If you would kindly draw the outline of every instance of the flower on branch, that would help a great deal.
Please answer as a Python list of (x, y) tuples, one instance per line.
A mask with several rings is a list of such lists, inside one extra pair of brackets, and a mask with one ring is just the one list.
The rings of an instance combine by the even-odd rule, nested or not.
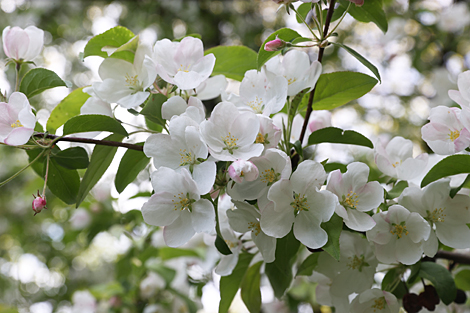
[(36, 122), (36, 118), (32, 111), (30, 104), (26, 96), (22, 93), (18, 92), (11, 93), (8, 103), (0, 102), (0, 142), (13, 146), (22, 145), (28, 142), (29, 139), (33, 133)]

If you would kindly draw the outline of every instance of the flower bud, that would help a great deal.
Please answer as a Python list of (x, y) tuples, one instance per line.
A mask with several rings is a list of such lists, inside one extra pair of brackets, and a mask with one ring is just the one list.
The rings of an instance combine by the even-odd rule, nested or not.
[(4, 52), (8, 57), (18, 61), (20, 60), (25, 61), (31, 61), (41, 52), (44, 42), (44, 31), (34, 26), (30, 26), (24, 29), (24, 30), (19, 27), (13, 27), (7, 26), (3, 31), (2, 35)]
[(234, 181), (238, 183), (242, 183), (243, 181), (244, 180), (249, 181), (253, 181), (258, 178), (259, 174), (259, 172), (257, 168), (251, 161), (239, 160), (234, 162), (233, 162), (228, 169), (228, 172), (230, 176)]
[(358, 6), (362, 6), (364, 4), (364, 0), (348, 0), (351, 2), (357, 5)]
[(264, 49), (266, 51), (277, 51), (282, 49), (286, 47), (287, 43), (281, 39), (280, 39), (276, 37), (276, 39), (268, 42), (265, 44)]
[(34, 199), (32, 203), (32, 208), (35, 213), (34, 216), (39, 213), (44, 209), (47, 209), (46, 204), (47, 204), (45, 198), (46, 197), (41, 196), (38, 190), (38, 192), (37, 196), (33, 194)]

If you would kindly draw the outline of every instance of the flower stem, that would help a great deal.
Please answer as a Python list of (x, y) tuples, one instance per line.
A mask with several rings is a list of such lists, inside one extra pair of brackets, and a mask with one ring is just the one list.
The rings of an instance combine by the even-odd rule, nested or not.
[(17, 62), (15, 64), (16, 79), (15, 90), (17, 93), (19, 90), (19, 82), (20, 82), (19, 78), (21, 66), (21, 63)]
[(106, 140), (100, 140), (84, 138), (74, 137), (64, 137), (49, 134), (39, 133), (32, 136), (39, 137), (43, 138), (52, 139), (56, 142), (60, 141), (73, 142), (92, 144), (117, 147), (122, 147), (133, 150), (139, 151), (143, 151), (143, 146), (134, 144), (118, 142)]
[(11, 176), (11, 177), (4, 181), (0, 183), (0, 187), (4, 186), (6, 184), (10, 181), (17, 177), (19, 175), (25, 170), (28, 168), (41, 157), (42, 157), (46, 150), (44, 149), (37, 157), (15, 174)]
[[(299, 14), (297, 10), (292, 6), (291, 5), (291, 9), (295, 12), (297, 16), (307, 27), (311, 33), (317, 40), (317, 41), (321, 41), (320, 40), (319, 38), (308, 24), (302, 16), (303, 15)], [(316, 23), (316, 20), (315, 21)], [(320, 32), (320, 29), (319, 30)]]
[(47, 184), (48, 176), (49, 167), (50, 159), (50, 150), (49, 150), (47, 155), (46, 162), (46, 168), (44, 180), (44, 184), (43, 191), (42, 195), (45, 200), (45, 193)]

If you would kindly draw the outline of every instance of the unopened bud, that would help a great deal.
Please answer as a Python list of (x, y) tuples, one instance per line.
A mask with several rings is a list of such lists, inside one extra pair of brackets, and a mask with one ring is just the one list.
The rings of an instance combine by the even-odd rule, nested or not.
[(357, 5), (358, 6), (362, 6), (364, 4), (364, 0), (348, 0), (351, 2)]
[(32, 203), (32, 208), (35, 213), (34, 216), (39, 213), (44, 209), (47, 209), (46, 205), (47, 203), (44, 197), (40, 195), (39, 191), (38, 190), (37, 196), (33, 194), (34, 199)]
[(268, 42), (265, 44), (264, 49), (266, 51), (277, 51), (282, 49), (286, 47), (287, 45), (287, 43), (281, 39), (280, 40), (277, 36), (276, 39)]
[(230, 176), (234, 181), (238, 183), (242, 183), (243, 181), (244, 180), (249, 181), (253, 181), (258, 178), (259, 174), (259, 172), (257, 168), (251, 161), (239, 160), (234, 162), (233, 162), (228, 169), (228, 172)]

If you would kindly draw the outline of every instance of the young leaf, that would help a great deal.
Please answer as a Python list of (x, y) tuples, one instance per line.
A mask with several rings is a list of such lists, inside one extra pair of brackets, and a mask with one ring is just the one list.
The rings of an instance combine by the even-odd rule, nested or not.
[(423, 179), (421, 183), (421, 188), (437, 180), (448, 176), (465, 173), (470, 173), (470, 155), (453, 155), (445, 158), (436, 164), (426, 175)]
[(66, 84), (57, 74), (52, 71), (42, 68), (34, 68), (27, 72), (22, 79), (20, 85), (20, 92), (24, 93), (28, 99), (44, 91), (55, 87), (66, 86)]
[[(148, 164), (150, 160), (144, 153), (143, 151), (139, 151), (128, 149), (125, 153), (121, 160), (115, 179), (115, 184), (116, 190), (120, 193), (127, 187)], [(143, 143), (139, 143), (137, 144), (143, 146)]]
[(343, 222), (342, 218), (335, 214), (334, 214), (330, 220), (330, 221), (321, 224), (321, 227), (327, 232), (328, 236), (328, 240), (325, 246), (322, 247), (324, 251), (325, 251), (329, 254), (334, 258), (339, 261), (340, 257), (340, 248), (339, 241), (340, 235), (342, 230)]
[(440, 265), (433, 262), (422, 262), (419, 274), (419, 276), (430, 281), (436, 289), (437, 293), (444, 304), (448, 305), (453, 302), (456, 296), (456, 288), (454, 280), (451, 273), (447, 269)]
[(403, 191), (403, 190), (409, 186), (407, 181), (400, 181), (389, 191), (387, 192), (386, 197), (388, 199), (394, 199), (399, 197)]
[(241, 297), (247, 308), (251, 313), (259, 313), (261, 309), (261, 300), (260, 281), (261, 277), (260, 270), (262, 263), (264, 262), (260, 261), (249, 268), (246, 273), (241, 284)]
[(205, 51), (205, 55), (213, 53), (216, 58), (216, 62), (211, 76), (222, 74), (229, 78), (239, 81), (243, 79), (245, 72), (257, 68), (257, 56), (256, 52), (249, 48), (244, 46), (218, 46)]
[(335, 143), (346, 144), (359, 145), (371, 148), (373, 148), (373, 145), (371, 141), (360, 133), (350, 130), (343, 130), (339, 128), (333, 127), (328, 127), (317, 130), (310, 135), (308, 143), (310, 145), (322, 143)]
[(154, 123), (164, 126), (166, 122), (162, 117), (162, 104), (168, 100), (168, 98), (162, 94), (151, 94), (149, 98), (148, 98), (144, 107), (140, 112), (140, 114), (144, 115), (147, 119)]
[(353, 100), (360, 98), (372, 89), (377, 84), (377, 80), (365, 74), (354, 72), (335, 72), (321, 75), (316, 85), (316, 91), (314, 96), (313, 107), (314, 110), (330, 110), (343, 105)]
[(124, 127), (115, 119), (105, 115), (93, 114), (86, 114), (73, 117), (64, 124), (63, 135), (68, 135), (68, 134), (84, 132), (97, 131), (106, 131), (118, 134), (125, 136), (128, 136), (128, 134)]
[(180, 257), (199, 257), (199, 255), (196, 251), (189, 249), (176, 248), (166, 247), (163, 247), (159, 248), (158, 256), (163, 260), (167, 260)]
[[(306, 20), (308, 13), (311, 11), (312, 5), (311, 3), (303, 3), (297, 8), (297, 12), (302, 16), (303, 20)], [(296, 19), (298, 23), (303, 24), (303, 22), (301, 18), (296, 14)]]
[(276, 39), (276, 37), (287, 42), (291, 41), (298, 37), (302, 36), (292, 29), (286, 28), (282, 28), (273, 33), (265, 40), (260, 49), (258, 53), (257, 62), (257, 67), (259, 71), (261, 68), (269, 59), (282, 52), (280, 51), (266, 51), (264, 48), (265, 44), (268, 42)]
[(220, 280), (220, 294), (219, 313), (227, 313), (232, 302), (238, 290), (248, 268), (253, 256), (252, 254), (244, 253), (240, 253), (237, 265), (233, 270), (231, 274), (227, 276), (223, 276)]
[(53, 110), (47, 122), (46, 128), (49, 133), (55, 133), (58, 128), (71, 118), (80, 114), (80, 109), (82, 106), (90, 96), (89, 94), (82, 92), (83, 88), (80, 88), (73, 91), (62, 100)]
[[(118, 48), (126, 44), (132, 40), (136, 36), (130, 30), (124, 27), (120, 26), (115, 27), (110, 29), (103, 33), (96, 36), (89, 40), (84, 50), (83, 58), (94, 55), (104, 57), (102, 58), (107, 58), (108, 54), (105, 50), (113, 48)], [(134, 53), (125, 50), (123, 51), (113, 53), (112, 57), (117, 58), (123, 59), (133, 63)]]
[(54, 159), (50, 159), (49, 166), (47, 185), (50, 191), (65, 203), (67, 204), (71, 204), (75, 203), (77, 193), (79, 189), (80, 183), (80, 178), (76, 170), (70, 170), (63, 167), (58, 164)]
[(470, 269), (466, 269), (459, 271), (455, 276), (455, 281), (456, 287), (465, 291), (470, 291)]
[(381, 78), (378, 69), (370, 62), (360, 54), (353, 49), (343, 44), (335, 42), (331, 42), (332, 44), (340, 47), (344, 49), (353, 56), (365, 66), (375, 75), (377, 79), (381, 82)]
[[(383, 0), (374, 0), (372, 1), (364, 1), (364, 4), (361, 6), (351, 5), (349, 9), (348, 13), (357, 20), (364, 23), (372, 22), (376, 24), (384, 33), (387, 32), (388, 28), (387, 18), (383, 9)], [(350, 3), (350, 2), (346, 0), (340, 0), (341, 5), (346, 9)]]
[(298, 268), (296, 276), (308, 276), (312, 275), (313, 271), (317, 265), (320, 253), (313, 253), (307, 257)]
[(387, 273), (382, 281), (382, 290), (390, 292), (400, 299), (407, 293), (407, 288), (405, 284), (401, 279), (401, 274), (399, 273), (398, 272), (396, 268), (391, 268)]
[(88, 154), (84, 148), (80, 147), (73, 147), (60, 151), (55, 154), (51, 154), (51, 158), (52, 158), (61, 166), (70, 169), (86, 169), (89, 163)]
[[(76, 207), (78, 207), (85, 198), (88, 193), (99, 180), (105, 172), (111, 163), (117, 150), (117, 147), (96, 145), (91, 156), (90, 164), (89, 165), (80, 184), (80, 188), (77, 195)], [(104, 140), (113, 141), (121, 141), (125, 137), (116, 133), (105, 138)]]
[(275, 254), (275, 261), (271, 263), (266, 263), (265, 272), (273, 288), (276, 297), (281, 298), (291, 283), (293, 278), (292, 267), (299, 249), (300, 243), (294, 236), (292, 230), (289, 234), (282, 238), (277, 239), (276, 251)]

